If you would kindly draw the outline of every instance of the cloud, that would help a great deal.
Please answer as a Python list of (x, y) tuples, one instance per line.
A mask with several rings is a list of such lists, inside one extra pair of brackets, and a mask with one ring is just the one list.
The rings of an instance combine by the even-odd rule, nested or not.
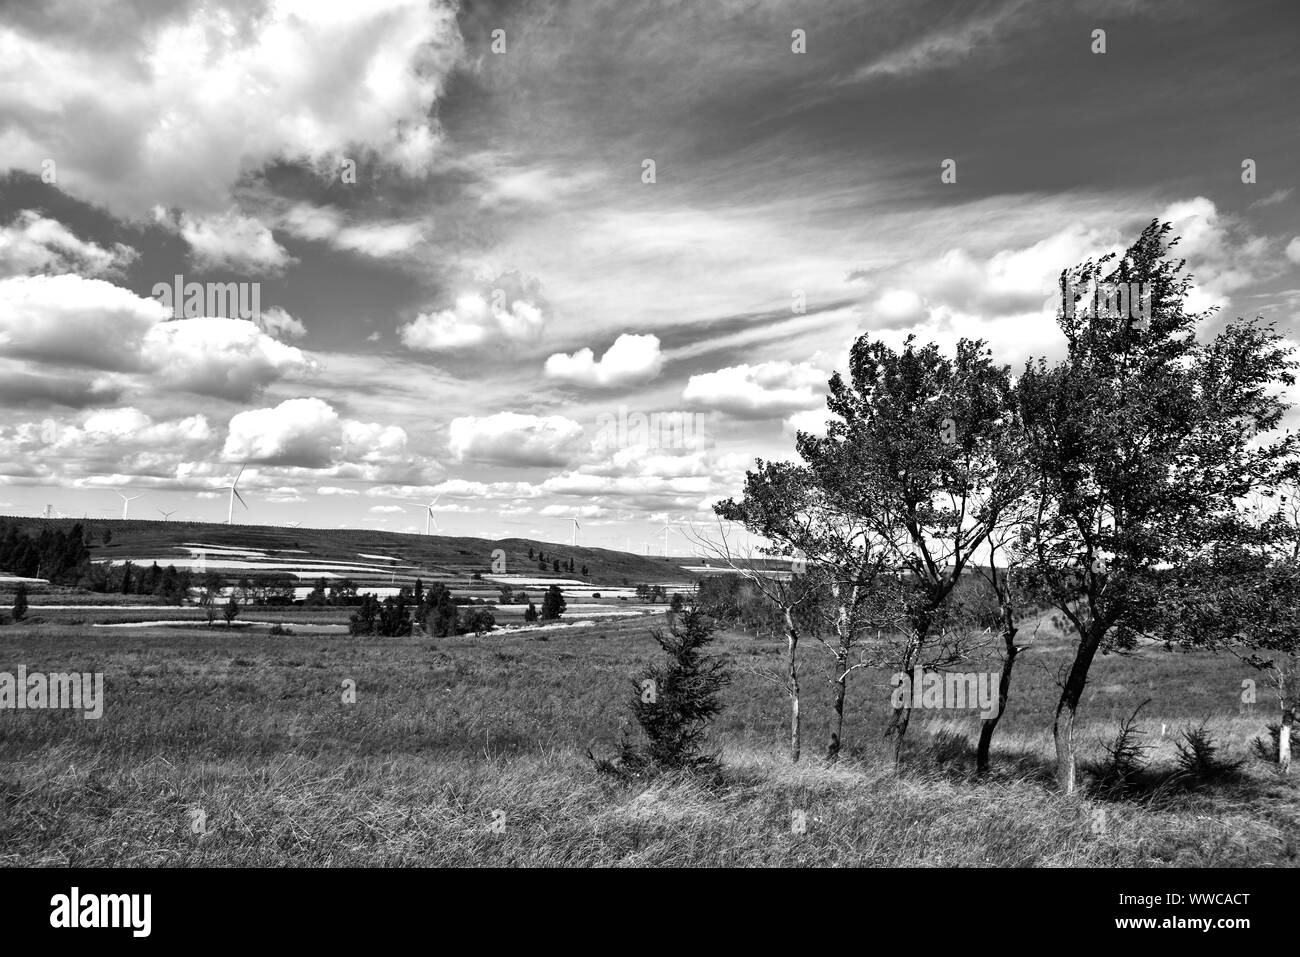
[[(363, 4), (327, 4), (309, 0), (274, 0), (245, 8), (197, 4), (186, 10), (135, 8), (103, 29), (116, 32), (113, 43), (96, 34), (75, 35), (76, 24), (60, 23), (58, 10), (41, 22), (43, 32), (0, 26), (0, 113), (7, 117), (0, 152), (13, 167), (40, 170), (42, 159), (57, 158), (59, 185), (120, 215), (140, 216), (156, 203), (208, 213), (225, 210), (232, 186), (275, 160), (306, 160), (334, 166), (342, 156), (386, 164), (412, 175), (428, 171), (440, 134), (431, 112), (462, 49), (454, 4), (424, 0), (384, 0)], [(66, 17), (85, 15), (70, 9)]]
[(215, 269), (224, 268), (277, 276), (295, 261), (275, 240), (271, 231), (264, 224), (233, 209), (218, 214), (194, 216), (184, 212), (173, 218), (159, 207), (154, 210), (155, 220), (178, 231), (190, 245), (192, 259), (198, 267)]
[(1300, 235), (1290, 241), (1286, 247), (1285, 252), (1288, 259), (1293, 263), (1300, 264)]
[(337, 248), (366, 255), (375, 258), (387, 258), (412, 249), (425, 240), (425, 226), (418, 222), (374, 222), (350, 225), (346, 224), (342, 214), (334, 208), (299, 204), (289, 210), (281, 220), (281, 225), (293, 235), (306, 240), (327, 242)]
[(770, 418), (824, 405), (823, 391), (829, 375), (807, 362), (793, 363), (783, 360), (775, 360), (755, 365), (744, 364), (690, 377), (682, 395), (683, 400), (693, 407), (718, 411), (742, 418)]
[(805, 432), (820, 436), (825, 436), (827, 423), (834, 415), (828, 410), (824, 408), (804, 410), (793, 414), (783, 421), (783, 431), (787, 434), (793, 436), (800, 432)]
[(401, 513), (405, 510), (402, 506), (394, 505), (377, 505), (370, 507), (369, 511), (373, 513), (381, 513), (392, 514)]
[(611, 387), (643, 382), (655, 378), (662, 369), (663, 360), (658, 336), (624, 334), (619, 336), (597, 362), (591, 348), (583, 348), (571, 355), (559, 353), (551, 355), (546, 361), (544, 370), (547, 377), (588, 387)]
[(335, 486), (321, 486), (316, 489), (317, 495), (326, 496), (353, 497), (360, 494), (359, 490), (339, 487)]
[(1294, 193), (1294, 188), (1276, 189), (1264, 197), (1254, 201), (1250, 204), (1249, 209), (1260, 208), (1278, 204), (1286, 201)]
[(81, 240), (64, 225), (33, 210), (21, 210), (11, 223), (0, 228), (0, 275), (76, 273), (90, 277), (119, 275), (123, 269), (136, 259), (139, 253), (131, 247), (118, 242), (109, 250), (91, 242)]
[(294, 318), (286, 311), (279, 307), (272, 307), (261, 312), (259, 323), (261, 329), (274, 337), (281, 339), (291, 338), (297, 340), (306, 336), (306, 328), (302, 322)]
[(151, 330), (170, 315), (158, 301), (139, 297), (127, 290), (100, 279), (84, 279), (75, 275), (14, 277), (0, 281), (0, 355), (60, 365), (112, 370), (135, 371), (148, 368), (143, 345)]
[(414, 321), (399, 328), (399, 336), (404, 345), (413, 350), (436, 352), (464, 350), (503, 343), (527, 342), (537, 338), (545, 324), (541, 310), (528, 301), (516, 299), (506, 309), (503, 296), (494, 296), (491, 305), (478, 293), (468, 293), (457, 298), (454, 308), (433, 313), (420, 314)]
[(507, 412), (502, 412), (486, 417), (464, 416), (452, 420), (449, 429), (449, 449), (457, 461), (522, 467), (563, 465), (584, 450), (583, 431), (579, 423), (561, 416), (544, 417)]
[(144, 348), (153, 367), (154, 382), (169, 388), (231, 399), (248, 399), (257, 395), (267, 386), (283, 377), (308, 371), (313, 366), (299, 349), (284, 344), (262, 333), (251, 321), (220, 317), (204, 317), (166, 322), (156, 325), (146, 336)]
[(46, 366), (84, 368), (148, 376), (147, 385), (227, 398), (248, 398), (282, 377), (306, 372), (314, 366), (301, 351), (266, 335), (249, 321), (219, 317), (172, 320), (163, 305), (100, 279), (85, 279), (71, 274), (59, 276), (14, 277), (0, 281), (0, 354)]
[(397, 427), (342, 419), (330, 404), (317, 397), (287, 399), (276, 407), (243, 411), (232, 417), (221, 456), (226, 461), (301, 468), (317, 470), (331, 467), (343, 462), (351, 463), (395, 459), (404, 452), (407, 439), (405, 431)]

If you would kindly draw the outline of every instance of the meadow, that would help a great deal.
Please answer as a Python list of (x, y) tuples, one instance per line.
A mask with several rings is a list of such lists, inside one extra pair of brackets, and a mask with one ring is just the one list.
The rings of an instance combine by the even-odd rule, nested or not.
[[(663, 617), (599, 621), (589, 628), (451, 638), (359, 639), (295, 624), (289, 636), (214, 627), (98, 629), (49, 615), (0, 628), (0, 670), (104, 672), (107, 698), (102, 720), (56, 711), (0, 711), (0, 865), (436, 865), (1297, 866), (1300, 843), (1300, 789), (1249, 752), (1272, 714), (1264, 682), (1256, 716), (1238, 713), (1242, 679), (1259, 677), (1232, 659), (1146, 646), (1133, 656), (1099, 658), (1086, 693), (1081, 734), (1086, 767), (1138, 704), (1151, 764), (1138, 791), (1124, 800), (1105, 800), (1090, 788), (1069, 799), (1055, 792), (1051, 774), (1051, 716), (1065, 640), (1046, 623), (1018, 662), (1011, 702), (995, 740), (993, 773), (976, 780), (971, 753), (979, 719), (968, 712), (936, 720), (917, 712), (902, 765), (896, 768), (881, 739), (889, 704), (888, 674), (863, 670), (851, 677), (843, 759), (833, 768), (823, 761), (829, 713), (826, 656), (813, 646), (803, 651), (804, 756), (792, 765), (786, 751), (788, 711), (783, 689), (764, 675), (783, 659), (782, 643), (724, 632), (714, 648), (729, 659), (734, 677), (711, 737), (723, 760), (717, 777), (622, 781), (597, 772), (587, 754), (611, 756), (625, 730), (634, 673), (659, 652), (648, 631)], [(1235, 780), (1193, 788), (1170, 783), (1178, 731), (1205, 721), (1229, 757), (1245, 760)], [(290, 620), (319, 619), (320, 609), (255, 609)], [(345, 703), (346, 682), (355, 682), (355, 703)]]

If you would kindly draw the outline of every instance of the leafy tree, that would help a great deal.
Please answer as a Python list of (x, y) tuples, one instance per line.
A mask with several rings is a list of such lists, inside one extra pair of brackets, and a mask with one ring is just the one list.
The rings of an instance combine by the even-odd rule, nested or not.
[(505, 605), (513, 604), (514, 599), (514, 594), (508, 584), (502, 584), (499, 591), (498, 604)]
[(685, 601), (683, 595), (678, 592), (674, 592), (671, 599), (670, 606), (670, 612), (675, 614), (681, 612), (684, 606)]
[(541, 612), (541, 618), (545, 621), (555, 620), (561, 617), (566, 607), (566, 601), (563, 596), (560, 588), (556, 585), (551, 585), (545, 595)]
[(133, 566), (131, 562), (127, 561), (123, 566), (123, 570), (120, 588), (121, 594), (130, 594), (132, 590), (132, 576)]
[(495, 617), (490, 609), (485, 608), (474, 608), (466, 614), (462, 626), (465, 632), (472, 632), (476, 635), (481, 635), (495, 628)]
[(554, 574), (559, 574), (561, 570), (560, 561), (556, 558), (552, 563), (552, 570)]
[(514, 592), (512, 604), (525, 604), (529, 602), (529, 599), (525, 591), (520, 591)]
[(233, 593), (222, 609), (222, 614), (227, 625), (229, 628), (241, 610), (239, 605), (236, 601)]
[(436, 582), (431, 584), (425, 595), (424, 603), (417, 616), (422, 620), (426, 631), (433, 637), (444, 637), (453, 636), (461, 632), (458, 616), (457, 606), (449, 590), (440, 583)]
[[(891, 553), (889, 562), (899, 569), (903, 615), (892, 650), (892, 668), (916, 680), (919, 673), (961, 660), (971, 651), (945, 617), (953, 587), (1007, 507), (1021, 497), (1028, 486), (1009, 367), (996, 364), (984, 342), (960, 339), (952, 357), (945, 356), (934, 343), (920, 346), (909, 336), (900, 352), (864, 334), (851, 349), (848, 379), (837, 372), (829, 382), (828, 408), (833, 414), (824, 437), (800, 432), (796, 448), (813, 477), (812, 486), (832, 511), (842, 512), (863, 524), (873, 543)], [(900, 755), (911, 712), (908, 704), (891, 712), (890, 728), (896, 755)]]
[(1277, 332), (1254, 321), (1231, 320), (1214, 338), (1199, 339), (1197, 331), (1212, 315), (1184, 311), (1191, 280), (1183, 262), (1168, 258), (1170, 224), (1151, 223), (1121, 257), (1089, 261), (1062, 273), (1063, 288), (1084, 288), (1093, 282), (1150, 283), (1150, 323), (1062, 310), (1057, 322), (1067, 341), (1066, 359), (1050, 368), (1042, 361), (1029, 365), (1018, 383), (1029, 459), (1037, 474), (1041, 519), (1031, 524), (1031, 563), (1075, 635), (1075, 654), (1063, 679), (1054, 725), (1058, 783), (1068, 793), (1076, 787), (1075, 727), (1077, 711), (1096, 653), (1133, 648), (1138, 636), (1158, 627), (1170, 599), (1180, 593), (1175, 578), (1163, 570), (1207, 562), (1214, 551), (1248, 536), (1236, 505), (1257, 490), (1277, 484), (1277, 473), (1295, 449), (1294, 436), (1272, 437), (1286, 406), (1277, 396), (1277, 386), (1294, 384), (1290, 352)]
[(102, 534), (102, 540), (104, 545), (107, 546), (111, 544), (112, 538), (112, 532), (110, 527), (104, 527)]

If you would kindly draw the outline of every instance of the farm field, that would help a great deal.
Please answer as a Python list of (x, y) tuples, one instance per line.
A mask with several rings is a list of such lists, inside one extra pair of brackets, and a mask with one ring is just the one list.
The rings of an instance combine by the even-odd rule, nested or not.
[[(785, 865), (1296, 866), (1300, 861), (1300, 789), (1248, 753), (1272, 714), (1262, 685), (1258, 715), (1239, 714), (1241, 681), (1258, 676), (1237, 661), (1147, 646), (1131, 659), (1099, 658), (1085, 695), (1081, 735), (1085, 773), (1121, 720), (1149, 698), (1138, 719), (1151, 750), (1148, 782), (1131, 801), (1107, 801), (1088, 791), (1068, 799), (1051, 782), (1051, 715), (1065, 642), (1046, 626), (1018, 662), (1011, 703), (994, 744), (994, 773), (976, 783), (968, 746), (977, 734), (978, 718), (914, 719), (904, 763), (897, 772), (880, 742), (888, 707), (888, 675), (863, 669), (851, 678), (841, 763), (832, 769), (821, 760), (830, 708), (824, 656), (811, 647), (803, 655), (804, 758), (792, 766), (786, 752), (788, 710), (782, 689), (759, 673), (781, 665), (784, 645), (730, 632), (716, 642), (734, 675), (712, 737), (724, 760), (719, 779), (622, 783), (596, 772), (586, 753), (612, 755), (626, 727), (633, 675), (658, 652), (648, 630), (663, 617), (587, 622), (586, 627), (451, 638), (358, 639), (293, 624), (291, 636), (214, 627), (96, 629), (52, 615), (0, 629), (0, 670), (104, 672), (106, 704), (100, 721), (63, 711), (0, 711), (0, 865)], [(1174, 766), (1178, 730), (1204, 721), (1230, 757), (1244, 759), (1238, 782), (1196, 790), (1156, 785)], [(346, 609), (255, 609), (249, 617), (321, 621)], [(790, 827), (795, 811), (807, 815), (803, 834)], [(355, 703), (344, 703), (345, 682), (355, 682)]]

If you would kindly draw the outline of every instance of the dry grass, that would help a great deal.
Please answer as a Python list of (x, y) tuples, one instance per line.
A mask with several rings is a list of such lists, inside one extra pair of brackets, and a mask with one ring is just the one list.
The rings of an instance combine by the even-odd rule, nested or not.
[[(1243, 674), (1234, 662), (1151, 650), (1135, 660), (1100, 659), (1087, 695), (1081, 740), (1088, 758), (1098, 758), (1119, 717), (1150, 696), (1141, 723), (1155, 746), (1139, 788), (1124, 801), (1056, 795), (1050, 781), (1050, 720), (1060, 645), (1047, 641), (1023, 657), (990, 779), (975, 781), (966, 738), (974, 739), (974, 718), (915, 722), (905, 764), (897, 773), (879, 745), (887, 700), (887, 675), (855, 673), (846, 732), (847, 758), (832, 769), (821, 762), (826, 711), (819, 658), (806, 657), (806, 760), (793, 767), (783, 753), (785, 710), (780, 690), (751, 671), (780, 657), (779, 647), (732, 635), (721, 642), (738, 673), (716, 732), (726, 769), (717, 781), (670, 778), (624, 785), (597, 774), (584, 754), (612, 752), (620, 733), (631, 676), (654, 651), (644, 623), (625, 621), (536, 642), (524, 637), (364, 641), (297, 634), (283, 638), (214, 629), (99, 634), (65, 624), (0, 628), (0, 669), (105, 671), (108, 705), (100, 722), (61, 712), (0, 712), (0, 865), (642, 865), (1296, 866), (1300, 829), (1299, 789), (1255, 759), (1232, 785), (1193, 790), (1171, 786), (1175, 730), (1206, 717), (1229, 757), (1242, 757), (1271, 714), (1243, 718), (1235, 710)], [(357, 704), (341, 703), (343, 679), (357, 681)], [(197, 808), (205, 814), (205, 835), (192, 829)]]

